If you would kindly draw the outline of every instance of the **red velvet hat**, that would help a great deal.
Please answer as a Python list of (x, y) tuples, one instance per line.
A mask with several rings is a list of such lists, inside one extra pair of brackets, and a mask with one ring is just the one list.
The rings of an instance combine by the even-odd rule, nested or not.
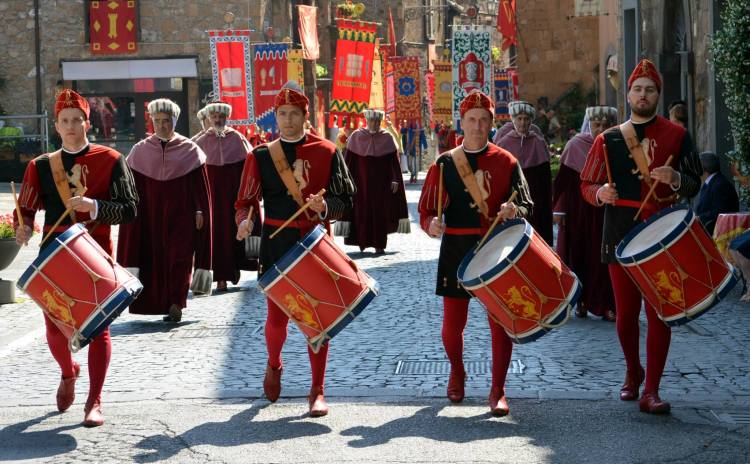
[(88, 101), (83, 97), (71, 89), (65, 89), (59, 93), (56, 100), (54, 114), (55, 118), (62, 109), (71, 108), (79, 109), (84, 113), (87, 120), (89, 119), (90, 111), (90, 107)]
[(642, 59), (633, 71), (628, 80), (628, 90), (630, 89), (634, 81), (639, 78), (644, 77), (651, 79), (655, 84), (659, 92), (661, 92), (662, 83), (661, 78), (653, 62), (647, 59)]
[(460, 117), (463, 117), (468, 110), (479, 108), (487, 110), (494, 119), (494, 105), (491, 99), (480, 91), (478, 90), (474, 90), (461, 101), (460, 106)]
[(293, 105), (298, 107), (304, 111), (307, 115), (308, 111), (309, 99), (302, 93), (292, 88), (284, 87), (277, 95), (274, 104), (274, 110), (276, 110), (283, 105)]

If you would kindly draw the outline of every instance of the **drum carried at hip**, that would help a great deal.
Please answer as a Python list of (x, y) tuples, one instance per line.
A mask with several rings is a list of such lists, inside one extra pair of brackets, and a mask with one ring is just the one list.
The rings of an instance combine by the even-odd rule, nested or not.
[(714, 243), (688, 206), (677, 206), (664, 209), (633, 229), (617, 246), (616, 257), (641, 291), (645, 300), (655, 309), (659, 317), (668, 325), (672, 326), (686, 323), (700, 316), (726, 296), (738, 281), (731, 266), (725, 261)]
[(577, 277), (524, 219), (510, 219), (494, 229), (480, 248), (471, 250), (465, 257), (457, 271), (458, 280), (469, 293), (476, 297), (485, 308), (491, 318), (503, 327), (510, 338), (517, 343), (527, 343), (566, 323), (581, 293), (581, 286)]
[(345, 327), (380, 293), (378, 283), (361, 269), (342, 251), (338, 248), (322, 226), (318, 225), (304, 237), (259, 278), (258, 284), (263, 292), (295, 323), (306, 338), (311, 349), (316, 352)]
[(83, 224), (75, 224), (47, 245), (19, 279), (17, 286), (28, 294), (69, 340), (70, 351), (75, 352), (85, 346), (106, 329), (110, 324), (139, 294), (143, 288), (140, 281), (116, 262), (89, 234)]

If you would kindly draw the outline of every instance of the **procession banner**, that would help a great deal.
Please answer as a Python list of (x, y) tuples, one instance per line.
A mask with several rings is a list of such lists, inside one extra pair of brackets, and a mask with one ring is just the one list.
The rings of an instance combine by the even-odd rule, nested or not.
[(227, 119), (227, 124), (234, 126), (248, 125), (254, 123), (252, 56), (249, 30), (228, 30), (226, 31), (209, 31), (210, 49), (210, 56), (212, 67), (213, 91), (217, 98), (232, 105), (231, 119)]
[(452, 66), (450, 61), (433, 61), (434, 71), (434, 92), (432, 118), (435, 124), (446, 124), (451, 123), (453, 95), (453, 89)]
[(434, 98), (435, 88), (435, 80), (434, 71), (428, 70), (425, 74), (424, 79), (427, 109), (427, 113), (430, 119), (431, 125), (434, 124), (433, 113)]
[(255, 114), (256, 124), (266, 131), (277, 132), (274, 108), (275, 97), (287, 81), (287, 57), (288, 43), (283, 43), (254, 44), (254, 62), (253, 60), (255, 91)]
[(305, 5), (298, 5), (298, 30), (303, 49), (304, 58), (310, 60), (315, 60), (319, 59), (319, 45), (317, 29), (317, 7)]
[(393, 65), (390, 60), (385, 62), (384, 71), (385, 108), (386, 114), (391, 115), (395, 117), (395, 91), (394, 76)]
[(303, 50), (299, 49), (288, 49), (287, 54), (288, 65), (287, 68), (287, 78), (289, 81), (293, 81), (299, 84), (300, 88), (304, 88), (304, 79), (303, 56)]
[(393, 75), (395, 88), (395, 106), (396, 118), (399, 124), (403, 124), (405, 120), (407, 124), (415, 123), (421, 124), (422, 115), (421, 112), (421, 85), (420, 87), (421, 76), (419, 68), (419, 61), (418, 57), (397, 57), (390, 58), (394, 71)]
[(576, 17), (583, 16), (598, 16), (604, 14), (602, 2), (601, 0), (575, 0), (575, 10), (574, 14)]
[(453, 88), (453, 116), (455, 127), (459, 128), (460, 115), (459, 108), (460, 103), (472, 90), (477, 89), (491, 97), (493, 93), (494, 82), (492, 73), (491, 50), (491, 31), (488, 27), (476, 26), (459, 26), (454, 28), (452, 44)]
[(369, 105), (370, 109), (384, 110), (384, 95), (382, 62), (378, 47), (376, 47), (374, 52), (373, 67)]
[(501, 46), (502, 50), (506, 50), (512, 45), (518, 45), (516, 18), (516, 0), (500, 0), (498, 5), (497, 24), (497, 30), (503, 35), (503, 41)]
[(128, 54), (137, 53), (137, 13), (135, 0), (128, 1), (89, 1), (89, 20), (90, 50), (92, 54)]
[(334, 70), (329, 121), (329, 127), (333, 127), (333, 116), (338, 117), (340, 127), (344, 127), (348, 124), (358, 125), (365, 122), (362, 113), (369, 103), (377, 25), (373, 23), (339, 18), (337, 19), (338, 33), (335, 70)]
[(495, 71), (495, 85), (494, 90), (495, 112), (495, 121), (504, 122), (510, 121), (510, 117), (508, 107), (508, 102), (515, 100), (512, 83), (510, 76), (507, 70), (502, 68), (497, 68)]

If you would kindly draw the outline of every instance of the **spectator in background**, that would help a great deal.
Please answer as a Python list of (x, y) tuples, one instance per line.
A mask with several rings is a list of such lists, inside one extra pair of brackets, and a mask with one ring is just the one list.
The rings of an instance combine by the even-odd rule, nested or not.
[(670, 103), (668, 107), (669, 120), (674, 123), (688, 129), (688, 110), (687, 105), (684, 101), (680, 100), (675, 100)]
[(718, 156), (714, 153), (706, 151), (700, 154), (700, 160), (703, 171), (701, 178), (703, 180), (695, 208), (696, 213), (707, 230), (712, 236), (718, 215), (724, 213), (733, 213), (739, 211), (739, 200), (733, 184), (720, 172), (720, 164)]

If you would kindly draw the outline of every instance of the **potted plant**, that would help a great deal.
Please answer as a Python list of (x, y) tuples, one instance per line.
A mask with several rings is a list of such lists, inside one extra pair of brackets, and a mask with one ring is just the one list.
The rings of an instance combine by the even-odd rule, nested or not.
[(15, 236), (15, 231), (13, 225), (13, 214), (0, 215), (0, 270), (2, 270), (9, 266), (15, 258), (21, 247), (16, 243)]

